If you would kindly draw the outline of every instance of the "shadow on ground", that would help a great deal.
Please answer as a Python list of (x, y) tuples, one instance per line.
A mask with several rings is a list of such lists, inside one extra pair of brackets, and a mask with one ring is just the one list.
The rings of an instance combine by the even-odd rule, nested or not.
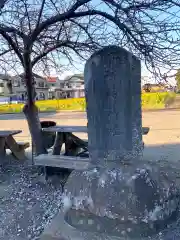
[[(63, 112), (49, 112), (39, 113), (39, 117), (42, 119), (46, 118), (49, 119), (55, 119), (53, 120), (60, 119), (86, 119), (86, 112), (65, 112), (61, 111)], [(26, 119), (23, 113), (15, 114), (15, 113), (13, 114), (0, 114), (0, 120), (21, 120)]]
[[(0, 114), (0, 120), (19, 120), (26, 119), (23, 113), (14, 113), (10, 114)], [(45, 112), (43, 113), (39, 113), (40, 118), (46, 118), (51, 117), (57, 113), (55, 112)]]
[(145, 145), (145, 150), (144, 148), (143, 156), (144, 160), (163, 160), (172, 161), (172, 163), (180, 163), (180, 145), (179, 143), (175, 143), (173, 144), (169, 144), (151, 145)]

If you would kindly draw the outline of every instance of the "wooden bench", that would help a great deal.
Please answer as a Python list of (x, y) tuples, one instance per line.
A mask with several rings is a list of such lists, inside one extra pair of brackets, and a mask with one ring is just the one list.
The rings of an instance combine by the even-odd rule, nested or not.
[[(67, 126), (55, 126), (57, 127), (51, 127), (44, 130), (48, 132), (55, 131), (59, 134), (58, 136), (62, 138), (61, 141), (57, 141), (57, 146), (60, 145), (60, 149), (57, 150), (59, 151), (53, 151), (53, 155), (46, 154), (42, 154), (38, 156), (32, 157), (35, 166), (36, 165), (48, 167), (55, 167), (67, 169), (71, 169), (82, 170), (87, 168), (89, 164), (88, 151), (88, 139), (84, 140), (81, 139), (77, 137), (68, 131), (72, 131), (76, 132), (78, 131), (83, 132), (87, 132), (87, 127), (83, 126), (79, 127), (79, 130), (77, 127)], [(65, 155), (60, 155), (60, 153), (63, 141), (65, 141), (66, 144)], [(142, 129), (142, 133), (143, 135), (147, 135), (149, 131), (149, 127), (143, 127)], [(83, 148), (83, 150), (78, 153), (73, 148), (73, 147), (78, 149), (79, 148)], [(65, 138), (62, 134), (66, 133), (66, 139), (63, 138)], [(72, 146), (72, 142), (77, 144)], [(73, 150), (75, 152), (73, 152), (69, 150)]]
[(37, 156), (34, 159), (34, 165), (43, 167), (44, 171), (44, 175), (45, 181), (48, 180), (49, 173), (48, 172), (49, 168), (59, 168), (59, 169), (61, 172), (61, 176), (63, 176), (63, 179), (60, 179), (59, 183), (61, 184), (62, 190), (64, 193), (64, 185), (66, 182), (71, 171), (74, 170), (87, 170), (90, 164), (89, 158), (71, 157), (72, 156), (56, 155), (42, 154)]
[[(86, 150), (84, 150), (78, 154), (80, 156), (76, 156), (58, 155), (42, 154), (34, 157), (33, 159), (34, 165), (44, 167), (45, 178), (47, 181), (47, 168), (49, 167), (53, 167), (62, 169), (73, 170), (85, 170), (89, 167), (90, 163), (89, 158), (88, 149)], [(150, 129), (148, 128), (150, 127), (143, 127), (142, 129), (142, 133), (143, 135), (147, 135)], [(86, 146), (88, 143), (88, 139), (81, 139), (81, 141), (85, 143)], [(72, 139), (78, 140), (80, 139), (76, 137)], [(84, 157), (83, 155), (84, 153)]]
[(25, 142), (26, 143), (19, 142), (19, 143), (15, 141), (14, 135), (18, 134), (22, 132), (22, 130), (0, 130), (0, 154), (1, 164), (3, 160), (6, 155), (6, 149), (12, 150), (11, 151), (12, 153), (15, 158), (19, 160), (24, 160), (25, 158), (25, 152), (24, 150), (29, 147), (29, 143)]

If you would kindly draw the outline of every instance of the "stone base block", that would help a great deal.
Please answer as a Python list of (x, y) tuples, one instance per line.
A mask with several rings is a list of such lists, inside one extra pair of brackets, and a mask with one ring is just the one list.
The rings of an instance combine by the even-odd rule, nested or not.
[(108, 239), (115, 240), (172, 240), (180, 240), (180, 201), (179, 184), (180, 186), (179, 176), (180, 170), (169, 163), (164, 161), (158, 162), (150, 162), (138, 161), (135, 163), (109, 165), (104, 168), (92, 167), (86, 171), (76, 171), (72, 172), (65, 186), (65, 191), (62, 200), (63, 206), (61, 212), (55, 217), (50, 225), (45, 230), (40, 239), (45, 240), (104, 240)]

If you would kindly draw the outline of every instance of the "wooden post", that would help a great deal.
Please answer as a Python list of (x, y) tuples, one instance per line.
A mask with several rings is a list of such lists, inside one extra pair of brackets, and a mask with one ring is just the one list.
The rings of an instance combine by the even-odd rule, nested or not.
[(56, 137), (53, 149), (53, 153), (51, 154), (56, 155), (60, 155), (61, 150), (62, 146), (62, 145), (64, 142), (64, 133), (60, 132), (57, 132), (56, 135)]
[(10, 150), (11, 150), (13, 155), (18, 159), (20, 160), (24, 160), (25, 158), (25, 152), (24, 148), (20, 148), (20, 147), (12, 136), (8, 136), (8, 138), (7, 136), (5, 142), (7, 146)]
[(0, 162), (2, 163), (4, 159), (5, 155), (5, 138), (4, 137), (0, 137)]
[(72, 136), (71, 133), (66, 133), (65, 136), (65, 155), (68, 156), (76, 156), (78, 153), (80, 149), (80, 148), (75, 141), (74, 141)]

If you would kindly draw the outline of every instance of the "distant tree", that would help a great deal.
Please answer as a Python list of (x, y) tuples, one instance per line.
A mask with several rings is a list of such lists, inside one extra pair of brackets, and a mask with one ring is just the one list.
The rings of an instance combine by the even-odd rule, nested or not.
[(143, 90), (146, 92), (151, 92), (151, 84), (149, 83), (145, 84), (144, 83)]
[(180, 89), (180, 69), (178, 69), (175, 77), (176, 83), (177, 88), (176, 88), (179, 93)]

